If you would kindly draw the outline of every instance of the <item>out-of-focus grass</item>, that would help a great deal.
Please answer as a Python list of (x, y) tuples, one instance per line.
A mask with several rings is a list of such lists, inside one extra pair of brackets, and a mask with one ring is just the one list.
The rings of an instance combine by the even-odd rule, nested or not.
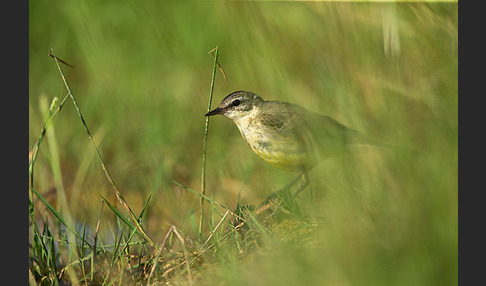
[[(330, 285), (367, 285), (454, 284), (457, 275), (457, 3), (391, 3), (203, 2), (186, 3), (151, 1), (59, 1), (49, 2), (29, 1), (29, 144), (36, 140), (44, 120), (40, 109), (42, 98), (64, 97), (66, 93), (52, 59), (47, 55), (50, 48), (76, 68), (63, 68), (112, 176), (134, 212), (140, 213), (148, 196), (153, 195), (143, 217), (146, 232), (159, 245), (172, 224), (195, 239), (190, 212), (198, 213), (199, 197), (174, 184), (173, 180), (195, 189), (200, 185), (203, 128), (211, 77), (212, 59), (206, 52), (219, 45), (220, 61), (229, 80), (225, 85), (221, 73), (216, 76), (214, 103), (234, 90), (245, 89), (259, 94), (266, 99), (289, 101), (334, 118), (348, 126), (407, 151), (390, 154), (365, 153), (324, 162), (311, 172), (311, 185), (298, 199), (305, 214), (317, 225), (306, 240), (290, 237), (283, 229), (273, 229), (275, 236), (263, 238), (263, 247), (240, 259), (241, 246), (221, 246), (218, 259), (201, 272), (200, 280), (209, 284), (216, 283), (291, 284), (321, 281)], [(47, 138), (35, 165), (35, 188), (58, 207), (54, 189), (62, 180), (72, 218), (93, 228), (98, 220), (101, 196), (115, 202), (111, 188), (99, 166), (82, 125), (71, 103), (54, 119), (55, 139)], [(256, 204), (293, 179), (295, 175), (269, 167), (246, 146), (233, 123), (221, 117), (212, 119), (209, 132), (206, 174), (208, 195), (234, 210), (238, 193), (244, 202)], [(114, 224), (113, 214), (105, 208), (101, 232), (109, 241)], [(59, 160), (62, 175), (53, 173), (50, 161)], [(57, 155), (50, 152), (49, 143), (57, 145)]]

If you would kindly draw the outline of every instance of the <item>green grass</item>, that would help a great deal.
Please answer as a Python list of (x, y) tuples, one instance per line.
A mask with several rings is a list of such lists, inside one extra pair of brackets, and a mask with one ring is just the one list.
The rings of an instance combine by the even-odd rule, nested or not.
[[(31, 147), (29, 222), (30, 282), (34, 285), (82, 284), (119, 285), (172, 283), (206, 285), (457, 285), (458, 254), (457, 185), (458, 136), (457, 55), (458, 46), (457, 3), (403, 3), (193, 2), (189, 3), (149, 1), (90, 1), (29, 2), (29, 143)], [(251, 90), (266, 99), (292, 102), (319, 113), (329, 115), (350, 127), (400, 148), (394, 152), (362, 152), (324, 161), (310, 172), (310, 186), (299, 195), (294, 211), (282, 210), (274, 216), (252, 213), (251, 209), (298, 176), (269, 166), (247, 147), (233, 123), (222, 117), (212, 118), (204, 148), (208, 90), (213, 96), (213, 107), (230, 92), (241, 89)], [(73, 94), (69, 94), (53, 58), (48, 56), (51, 47), (57, 56), (76, 67), (60, 66)], [(228, 83), (217, 68), (211, 90), (214, 57), (207, 53), (216, 46)], [(206, 209), (200, 226), (201, 198)], [(203, 151), (206, 155), (203, 187)]]

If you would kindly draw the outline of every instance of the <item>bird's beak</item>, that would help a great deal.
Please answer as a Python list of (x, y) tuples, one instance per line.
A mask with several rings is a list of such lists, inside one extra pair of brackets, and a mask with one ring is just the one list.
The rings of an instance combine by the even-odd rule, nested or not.
[(205, 114), (206, 118), (208, 116), (211, 116), (219, 114), (221, 111), (222, 110), (218, 107), (213, 110)]

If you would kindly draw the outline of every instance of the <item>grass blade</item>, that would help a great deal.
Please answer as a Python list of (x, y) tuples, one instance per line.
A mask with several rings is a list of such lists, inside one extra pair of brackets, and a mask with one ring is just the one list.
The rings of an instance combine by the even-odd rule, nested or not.
[[(215, 204), (228, 211), (233, 215), (243, 221), (245, 221), (245, 219), (232, 211), (228, 208), (222, 204), (210, 198), (205, 195), (198, 192), (184, 185), (173, 180), (172, 181), (172, 182), (190, 192), (195, 194), (199, 196), (201, 196), (202, 199), (206, 200), (211, 204)], [(219, 211), (215, 210), (221, 218), (224, 215), (219, 212)]]
[(78, 115), (93, 146), (106, 176), (113, 188), (116, 196), (119, 201), (126, 210), (133, 221), (135, 225), (139, 232), (143, 237), (151, 246), (155, 248), (157, 247), (143, 229), (141, 225), (138, 221), (133, 212), (119, 191), (114, 182), (106, 167), (106, 165), (97, 146), (94, 141), (92, 136), (74, 96), (65, 77), (57, 57), (56, 57), (52, 48), (49, 55), (54, 58), (55, 62), (57, 66), (62, 79), (70, 97), (74, 105)]
[(102, 198), (103, 200), (108, 206), (115, 214), (118, 218), (124, 222), (130, 229), (132, 229), (137, 228), (126, 218), (111, 204), (103, 197)]
[[(74, 228), (73, 228), (65, 221), (63, 217), (52, 205), (47, 202), (44, 197), (37, 192), (32, 186), (31, 190), (40, 200), (53, 214), (57, 219), (60, 222), (72, 233), (78, 238), (81, 240), (84, 240), (84, 238), (76, 232)], [(89, 245), (89, 243), (85, 241), (83, 242)]]

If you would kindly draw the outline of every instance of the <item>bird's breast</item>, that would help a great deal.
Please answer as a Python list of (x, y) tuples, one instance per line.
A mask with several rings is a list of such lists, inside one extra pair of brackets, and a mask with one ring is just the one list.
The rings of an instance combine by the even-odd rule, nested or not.
[(301, 170), (302, 166), (308, 166), (310, 163), (309, 156), (304, 145), (296, 138), (292, 136), (283, 136), (279, 130), (275, 130), (263, 124), (260, 124), (259, 121), (254, 118), (245, 118), (247, 119), (236, 122), (242, 136), (245, 141), (256, 154), (272, 166), (286, 170)]

